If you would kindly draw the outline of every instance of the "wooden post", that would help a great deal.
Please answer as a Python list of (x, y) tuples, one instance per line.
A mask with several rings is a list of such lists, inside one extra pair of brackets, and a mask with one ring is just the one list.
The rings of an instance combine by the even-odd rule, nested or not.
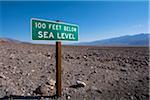
[(61, 88), (62, 90), (61, 83), (61, 42), (56, 42), (56, 94), (59, 98), (61, 95)]

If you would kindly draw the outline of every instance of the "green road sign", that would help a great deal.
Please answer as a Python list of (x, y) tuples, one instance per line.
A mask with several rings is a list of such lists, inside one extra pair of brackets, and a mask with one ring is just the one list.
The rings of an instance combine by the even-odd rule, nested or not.
[(71, 24), (60, 22), (50, 21), (44, 20), (33, 18), (31, 20), (31, 28), (32, 40), (61, 40), (74, 41), (78, 41), (78, 34), (79, 28), (78, 30), (78, 25)]

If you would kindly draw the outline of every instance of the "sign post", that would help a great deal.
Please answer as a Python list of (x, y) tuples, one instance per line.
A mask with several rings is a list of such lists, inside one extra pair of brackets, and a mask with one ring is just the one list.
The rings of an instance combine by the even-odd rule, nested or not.
[(78, 25), (65, 23), (64, 22), (43, 20), (34, 18), (32, 18), (31, 21), (31, 28), (32, 40), (56, 40), (56, 94), (59, 98), (61, 95), (62, 88), (61, 79), (61, 46), (62, 48), (61, 44), (61, 41), (78, 41), (78, 34), (79, 28), (78, 30)]
[(61, 84), (61, 42), (56, 42), (56, 93), (59, 98), (61, 95), (61, 89), (62, 91)]

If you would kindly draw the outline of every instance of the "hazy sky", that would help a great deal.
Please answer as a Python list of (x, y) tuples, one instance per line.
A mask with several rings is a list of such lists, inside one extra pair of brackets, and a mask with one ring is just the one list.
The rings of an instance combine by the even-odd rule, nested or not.
[(60, 20), (64, 22), (70, 23), (74, 23), (79, 25), (79, 42), (81, 42), (97, 40), (118, 36), (142, 33), (148, 33), (148, 1), (131, 1), (126, 2), (124, 1), (106, 1), (108, 2), (100, 1), (91, 2), (87, 1), (76, 1), (78, 2), (72, 1), (63, 1), (59, 2), (51, 1), (46, 1), (42, 2), (38, 1), (25, 1), (20, 2), (14, 1), (9, 1), (5, 2), (0, 1), (0, 37), (5, 37), (19, 40), (23, 41), (34, 42), (31, 40), (30, 25), (30, 18), (36, 18), (50, 20)]

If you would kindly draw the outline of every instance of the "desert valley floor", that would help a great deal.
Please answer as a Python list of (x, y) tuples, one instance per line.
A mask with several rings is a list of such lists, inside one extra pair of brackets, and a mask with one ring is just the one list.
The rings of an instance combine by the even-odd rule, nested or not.
[[(75, 46), (63, 46), (62, 49), (62, 97), (58, 100), (69, 100), (67, 99), (74, 100), (149, 100), (149, 47), (113, 47)], [(50, 80), (55, 80), (55, 72), (56, 74), (55, 65), (55, 45), (40, 45), (36, 44), (16, 43), (1, 42), (0, 45), (0, 99), (5, 98), (3, 97), (12, 95), (25, 96), (39, 96), (44, 94), (44, 92), (48, 94), (45, 95), (49, 96), (50, 94), (49, 88)], [(78, 86), (77, 81), (83, 82), (86, 86)]]

